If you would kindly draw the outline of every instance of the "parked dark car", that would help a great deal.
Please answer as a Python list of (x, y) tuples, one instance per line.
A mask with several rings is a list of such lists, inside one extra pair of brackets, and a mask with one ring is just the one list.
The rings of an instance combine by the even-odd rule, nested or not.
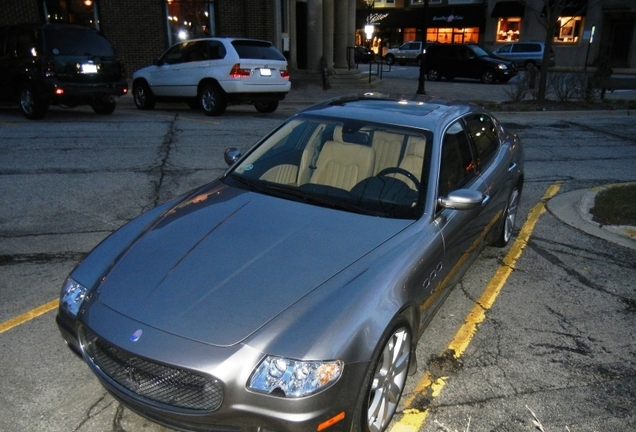
[(367, 63), (374, 60), (375, 54), (373, 51), (363, 46), (356, 46), (354, 50), (354, 59), (356, 63)]
[(123, 66), (110, 43), (94, 29), (88, 27), (65, 24), (22, 24), (0, 28), (0, 100), (18, 103), (25, 117), (38, 120), (45, 116), (50, 105), (73, 107), (80, 105), (90, 105), (97, 114), (111, 114), (115, 109), (119, 97), (127, 93), (128, 88)]
[[(411, 371), (416, 372), (414, 357), (417, 341), (452, 289), (486, 245), (505, 246), (512, 238), (524, 177), (523, 148), (519, 138), (478, 105), (427, 97), (367, 93), (320, 103), (288, 119), (247, 152), (229, 148), (224, 155), (230, 169), (219, 178), (139, 216), (109, 236), (74, 269), (62, 288), (57, 323), (69, 347), (80, 355), (107, 390), (130, 409), (158, 423), (183, 431), (288, 432), (381, 432), (387, 430)], [(78, 391), (70, 377), (68, 392)]]
[(477, 44), (434, 44), (427, 48), (425, 67), (427, 78), (432, 81), (437, 81), (444, 77), (448, 80), (452, 80), (456, 77), (480, 79), (484, 83), (507, 82), (518, 73), (516, 65), (512, 62), (497, 56), (487, 49)]

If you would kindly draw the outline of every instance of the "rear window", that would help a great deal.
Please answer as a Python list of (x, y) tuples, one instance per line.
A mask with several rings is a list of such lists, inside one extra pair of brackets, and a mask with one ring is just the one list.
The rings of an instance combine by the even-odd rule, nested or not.
[(514, 45), (513, 52), (540, 52), (542, 47), (538, 44), (520, 43)]
[(45, 39), (44, 48), (46, 55), (75, 56), (106, 56), (110, 57), (115, 56), (114, 50), (107, 40), (97, 33), (91, 30), (64, 28), (46, 28), (44, 32)]
[(233, 41), (232, 44), (236, 50), (241, 59), (251, 59), (274, 60), (286, 61), (285, 57), (270, 43), (265, 41)]

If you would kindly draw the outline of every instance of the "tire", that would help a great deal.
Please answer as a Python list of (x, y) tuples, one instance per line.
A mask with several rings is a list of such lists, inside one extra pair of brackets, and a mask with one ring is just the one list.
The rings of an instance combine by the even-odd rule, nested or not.
[(495, 77), (494, 73), (490, 70), (487, 70), (483, 71), (480, 77), (481, 82), (485, 84), (491, 84), (495, 82)]
[(395, 63), (395, 59), (393, 55), (388, 55), (385, 57), (385, 61), (387, 65), (393, 65)]
[(529, 60), (524, 63), (524, 67), (527, 71), (528, 69), (528, 67), (531, 66), (536, 67), (536, 63), (534, 61), (530, 60)]
[(440, 81), (441, 79), (441, 75), (439, 70), (435, 68), (429, 68), (427, 72), (427, 77), (429, 81)]
[(116, 107), (116, 102), (100, 101), (96, 101), (91, 104), (91, 106), (95, 113), (102, 115), (108, 115), (113, 113)]
[(263, 113), (273, 113), (278, 108), (279, 102), (277, 101), (271, 101), (273, 102), (268, 102), (258, 103), (254, 104), (254, 106), (258, 112)]
[(506, 207), (498, 236), (496, 240), (492, 244), (492, 246), (499, 247), (505, 247), (509, 242), (512, 237), (512, 234), (516, 220), (518, 209), (521, 193), (519, 186), (515, 185), (509, 197)]
[(138, 109), (145, 110), (152, 110), (155, 106), (156, 102), (156, 98), (149, 86), (145, 81), (141, 81), (133, 83), (133, 96), (134, 102)]
[(221, 115), (225, 112), (227, 105), (223, 93), (217, 85), (211, 83), (203, 86), (200, 91), (198, 97), (199, 103), (204, 112), (208, 116), (217, 116)]
[(404, 317), (397, 317), (388, 328), (376, 349), (372, 365), (365, 378), (364, 392), (354, 415), (354, 430), (364, 432), (381, 432), (386, 430), (396, 410), (408, 376), (412, 350), (412, 330)]
[(20, 97), (19, 102), (20, 110), (27, 119), (36, 120), (44, 118), (48, 110), (50, 103), (44, 98), (38, 96), (32, 89), (31, 85), (27, 84), (22, 87), (20, 91)]

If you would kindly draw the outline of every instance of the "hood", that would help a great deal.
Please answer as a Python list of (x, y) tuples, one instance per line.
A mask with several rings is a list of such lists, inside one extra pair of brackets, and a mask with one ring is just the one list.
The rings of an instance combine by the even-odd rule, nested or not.
[(241, 341), (333, 276), (406, 227), (411, 221), (366, 216), (319, 207), (245, 191), (217, 183), (205, 191), (173, 208), (154, 224), (122, 254), (99, 287), (96, 300), (110, 308), (139, 322), (182, 337), (219, 346), (230, 346)]

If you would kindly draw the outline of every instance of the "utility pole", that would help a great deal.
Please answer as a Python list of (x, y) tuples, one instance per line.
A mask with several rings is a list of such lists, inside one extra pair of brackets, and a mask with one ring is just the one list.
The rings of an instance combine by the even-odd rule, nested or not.
[[(421, 52), (420, 61), (420, 69), (419, 73), (417, 94), (426, 95), (425, 86), (425, 81), (426, 69), (425, 65), (426, 55)], [(422, 51), (424, 51), (426, 46), (427, 38), (428, 16), (428, 4), (429, 0), (425, 0), (424, 7), (424, 13), (422, 33)]]

